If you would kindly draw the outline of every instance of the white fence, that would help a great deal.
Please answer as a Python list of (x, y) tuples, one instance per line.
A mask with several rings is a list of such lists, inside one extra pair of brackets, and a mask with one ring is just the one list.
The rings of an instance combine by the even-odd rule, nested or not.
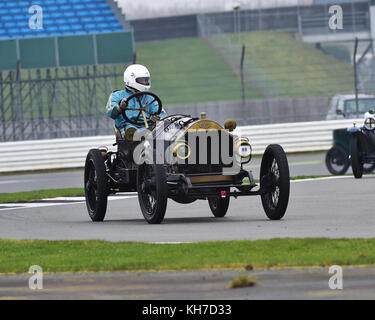
[(358, 127), (363, 125), (363, 119), (351, 119), (347, 120), (340, 120), (320, 121), (285, 123), (266, 125), (243, 126), (238, 128), (235, 133), (249, 137), (250, 142), (253, 147), (254, 154), (262, 154), (268, 144), (273, 143), (277, 143), (281, 145), (287, 153), (297, 152), (318, 151), (324, 151), (329, 149), (332, 145), (332, 130), (340, 128), (349, 128), (356, 122)]
[[(101, 146), (108, 146), (111, 150), (116, 138), (114, 136), (102, 136), (77, 138), (12, 142), (0, 143), (0, 172), (12, 172), (34, 170), (76, 168), (83, 167), (86, 155), (89, 149)], [(332, 141), (332, 130), (339, 128), (348, 128), (355, 122), (359, 124), (363, 124), (363, 119), (344, 120), (319, 121), (247, 126), (237, 128), (234, 133), (249, 137), (251, 143), (253, 147), (254, 154), (262, 154), (267, 145), (271, 143), (280, 143), (287, 153), (295, 152), (318, 151), (327, 150), (331, 147)]]

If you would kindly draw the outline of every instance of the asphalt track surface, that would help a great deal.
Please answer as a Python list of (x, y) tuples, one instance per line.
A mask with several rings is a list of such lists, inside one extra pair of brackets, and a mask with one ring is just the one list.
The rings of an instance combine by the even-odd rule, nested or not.
[[(177, 272), (137, 272), (62, 274), (44, 274), (43, 279), (43, 289), (37, 290), (30, 290), (28, 286), (29, 274), (0, 276), (0, 299), (113, 299), (180, 300), (201, 300), (203, 305), (205, 299), (213, 300), (217, 299), (226, 300), (224, 304), (230, 304), (230, 299), (330, 299), (368, 299), (375, 300), (375, 267), (359, 268), (348, 268), (343, 268), (343, 289), (330, 290), (328, 282), (332, 275), (328, 273), (328, 268), (321, 268), (274, 270), (259, 270), (248, 272), (237, 270), (224, 270)], [(249, 274), (256, 285), (249, 287), (231, 289), (227, 288), (228, 283), (240, 274)], [(177, 316), (186, 314), (186, 308), (176, 312)], [(149, 302), (145, 302), (145, 306), (149, 306)]]
[(263, 210), (259, 196), (232, 198), (227, 215), (223, 218), (214, 218), (210, 211), (207, 201), (200, 200), (188, 205), (179, 204), (169, 199), (165, 220), (161, 225), (150, 225), (145, 222), (140, 210), (138, 200), (135, 194), (125, 195), (109, 202), (105, 221), (94, 223), (89, 219), (83, 199), (77, 203), (47, 203), (48, 206), (37, 206), (22, 208), (16, 207), (8, 208), (0, 207), (0, 237), (18, 239), (101, 239), (112, 241), (165, 242), (186, 242), (220, 240), (261, 239), (293, 237), (370, 238), (375, 236), (375, 222), (374, 205), (368, 200), (373, 199), (375, 176), (371, 175), (358, 180), (350, 176), (296, 181), (291, 182), (290, 202), (285, 217), (280, 221), (269, 221)]
[[(0, 193), (8, 193), (24, 191), (58, 188), (83, 187), (83, 168), (82, 170), (78, 170), (62, 172), (37, 174), (4, 175), (0, 176)], [(325, 153), (309, 153), (311, 154), (288, 155), (291, 176), (308, 175), (328, 175), (329, 173), (325, 165)], [(256, 156), (251, 162), (250, 167), (254, 174), (254, 178), (258, 178), (261, 158)], [(349, 168), (348, 173), (352, 172)]]

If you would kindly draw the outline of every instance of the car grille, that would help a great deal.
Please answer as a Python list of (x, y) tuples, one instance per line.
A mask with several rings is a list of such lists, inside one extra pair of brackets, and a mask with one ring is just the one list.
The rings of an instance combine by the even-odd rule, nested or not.
[[(191, 154), (189, 158), (184, 161), (184, 163), (179, 166), (181, 172), (190, 173), (204, 173), (221, 172), (224, 167), (232, 167), (232, 161), (227, 161), (233, 157), (233, 136), (224, 130), (213, 130), (210, 132), (212, 135), (207, 134), (207, 136), (202, 135), (190, 134), (189, 131), (185, 137), (185, 142), (188, 143), (191, 149)], [(227, 139), (226, 144), (228, 150), (222, 150), (222, 139)], [(205, 151), (205, 155), (201, 153)]]

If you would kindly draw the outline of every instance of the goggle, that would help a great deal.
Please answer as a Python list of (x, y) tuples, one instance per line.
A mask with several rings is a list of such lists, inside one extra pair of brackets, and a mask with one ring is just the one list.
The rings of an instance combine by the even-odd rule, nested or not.
[(140, 77), (136, 79), (136, 82), (143, 85), (148, 85), (146, 86), (150, 85), (150, 77)]

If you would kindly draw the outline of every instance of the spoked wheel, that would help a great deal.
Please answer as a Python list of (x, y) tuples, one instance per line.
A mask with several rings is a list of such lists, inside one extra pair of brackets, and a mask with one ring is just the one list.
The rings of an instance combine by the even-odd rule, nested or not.
[(260, 182), (260, 187), (264, 192), (261, 197), (263, 207), (268, 218), (272, 220), (278, 220), (282, 218), (286, 211), (289, 199), (290, 185), (289, 168), (287, 158), (283, 149), (280, 145), (273, 144), (268, 146), (263, 155), (260, 172), (261, 181)]
[(109, 189), (105, 166), (104, 163), (104, 159), (101, 153), (98, 149), (93, 149), (89, 151), (86, 160), (85, 167), (84, 180), (84, 184), (86, 203), (87, 208), (90, 218), (94, 221), (103, 221), (106, 213), (107, 204), (107, 200)]
[(359, 144), (359, 140), (355, 135), (353, 136), (352, 136), (350, 144), (351, 164), (354, 177), (358, 179), (362, 178), (363, 172), (364, 171), (363, 164), (361, 156), (361, 149)]
[(148, 164), (144, 164), (139, 166), (137, 174), (137, 185), (138, 197), (142, 213), (147, 222), (151, 224), (158, 224), (162, 222), (164, 218), (166, 210), (168, 197), (168, 193), (166, 175), (165, 169), (163, 165)]
[(375, 163), (367, 163), (363, 165), (363, 171), (365, 174), (370, 173), (372, 173), (375, 169)]
[(345, 174), (348, 169), (350, 162), (347, 154), (344, 148), (338, 145), (335, 145), (327, 152), (325, 161), (328, 170), (331, 174), (336, 175)]
[[(211, 210), (214, 216), (217, 217), (223, 217), (226, 215), (229, 205), (230, 201), (230, 197), (226, 196), (225, 198), (217, 197), (212, 197), (208, 198), (208, 202)], [(229, 188), (225, 190), (227, 194), (231, 191), (230, 190)]]

